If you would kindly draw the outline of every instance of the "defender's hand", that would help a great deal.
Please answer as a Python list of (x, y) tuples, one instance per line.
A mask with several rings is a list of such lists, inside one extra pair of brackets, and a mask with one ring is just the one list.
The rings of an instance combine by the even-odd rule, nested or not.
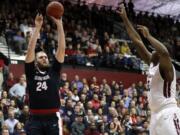
[(42, 14), (39, 14), (39, 12), (36, 16), (35, 21), (35, 25), (37, 28), (41, 28), (43, 23), (43, 18)]
[(140, 31), (146, 39), (147, 38), (150, 36), (149, 29), (145, 26), (141, 25), (137, 25), (137, 29), (140, 30)]

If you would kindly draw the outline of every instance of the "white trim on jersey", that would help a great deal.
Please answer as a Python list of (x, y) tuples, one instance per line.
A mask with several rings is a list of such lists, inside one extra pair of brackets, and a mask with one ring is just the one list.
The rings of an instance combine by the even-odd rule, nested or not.
[(63, 135), (63, 123), (59, 112), (56, 112), (56, 114), (58, 118), (59, 131), (59, 135)]

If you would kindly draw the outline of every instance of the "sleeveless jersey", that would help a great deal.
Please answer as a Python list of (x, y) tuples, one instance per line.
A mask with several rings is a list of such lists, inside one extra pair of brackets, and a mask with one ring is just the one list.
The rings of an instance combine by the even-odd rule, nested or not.
[(29, 96), (29, 100), (30, 112), (33, 113), (40, 114), (49, 113), (53, 113), (58, 111), (60, 106), (59, 95), (59, 79), (61, 66), (61, 62), (60, 64), (55, 58), (54, 62), (51, 67), (47, 70), (43, 72), (42, 72), (36, 68), (34, 62), (29, 63), (25, 63), (25, 72), (27, 79), (27, 89)]
[(174, 77), (173, 81), (169, 83), (170, 82), (165, 81), (161, 76), (159, 68), (159, 64), (153, 67), (153, 63), (151, 63), (150, 66), (148, 73), (147, 79), (147, 83), (150, 90), (148, 93), (148, 99), (150, 108), (153, 113), (153, 111), (157, 111), (159, 110), (163, 107), (169, 104), (175, 104), (177, 103), (175, 98), (176, 92), (176, 76), (174, 67), (173, 66)]

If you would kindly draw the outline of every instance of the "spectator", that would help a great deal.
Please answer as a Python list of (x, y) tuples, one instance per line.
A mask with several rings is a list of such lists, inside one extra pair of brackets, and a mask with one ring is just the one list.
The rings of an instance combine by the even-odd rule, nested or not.
[(72, 123), (71, 130), (72, 135), (84, 135), (85, 126), (83, 122), (83, 116), (81, 114), (77, 114), (74, 122)]
[[(0, 91), (4, 90), (3, 89), (2, 87), (3, 85), (4, 80), (3, 73), (3, 67), (1, 63), (0, 65)], [(1, 94), (1, 93), (0, 92), (0, 94)]]
[(78, 102), (80, 100), (78, 94), (78, 90), (75, 88), (73, 91), (72, 100), (76, 102)]
[(16, 124), (14, 128), (14, 135), (19, 135), (23, 133), (21, 132), (25, 132), (23, 128), (23, 124), (19, 122), (17, 123)]
[(64, 86), (66, 82), (70, 82), (67, 80), (67, 74), (66, 73), (62, 73), (61, 75), (60, 84), (59, 83), (60, 87), (63, 87)]
[(18, 106), (22, 107), (22, 105), (23, 99), (25, 95), (26, 81), (25, 83), (26, 79), (25, 81), (25, 76), (22, 75), (20, 78), (19, 83), (14, 84), (10, 89), (9, 92), (10, 96), (17, 100)]
[(2, 131), (2, 135), (10, 135), (8, 130), (7, 129), (3, 129)]
[[(143, 134), (148, 133), (148, 126), (150, 114), (147, 101), (147, 88), (141, 81), (137, 84), (134, 83), (126, 89), (122, 82), (118, 82), (112, 81), (112, 85), (109, 85), (105, 79), (100, 85), (95, 76), (90, 82), (85, 78), (77, 81), (82, 83), (79, 88), (76, 82), (72, 85), (70, 84), (66, 73), (62, 73), (60, 84), (61, 107), (60, 111), (64, 122), (64, 126), (71, 130), (72, 123), (76, 122), (76, 114), (80, 112), (83, 114), (87, 113), (85, 119), (82, 123), (86, 128), (90, 123), (95, 123), (98, 131), (102, 134), (107, 134), (107, 130), (110, 123), (113, 122), (115, 127), (117, 125), (115, 121), (121, 121), (122, 131), (119, 127), (117, 130), (118, 134), (123, 134), (127, 135), (134, 134)], [(113, 10), (107, 10), (103, 7), (98, 7), (94, 4), (91, 10), (85, 5), (75, 5), (68, 1), (63, 1), (67, 12), (63, 19), (64, 21), (67, 44), (65, 62), (74, 66), (77, 64), (85, 65), (88, 55), (93, 57), (88, 58), (89, 62), (94, 65), (99, 65), (104, 67), (119, 68), (129, 70), (134, 69), (137, 71), (142, 70), (141, 63), (142, 65), (141, 59), (131, 56), (137, 53), (132, 47), (130, 42), (120, 40), (122, 39), (128, 40), (127, 33), (121, 28), (123, 27), (121, 22), (119, 23), (117, 28), (120, 33), (116, 33), (116, 29), (112, 29), (114, 26), (110, 24), (117, 20), (117, 16)], [(34, 5), (38, 5), (37, 2), (28, 0), (20, 3), (20, 1), (13, 2), (12, 0), (6, 0), (0, 7), (1, 11), (0, 16), (0, 20), (4, 19), (6, 23), (7, 44), (11, 46), (18, 42), (19, 48), (18, 53), (23, 53), (30, 36), (30, 32), (24, 35), (22, 33), (22, 28), (31, 27), (33, 23), (32, 19), (35, 9)], [(156, 35), (167, 44), (169, 43), (174, 45), (173, 55), (177, 61), (179, 58), (179, 42), (178, 38), (173, 38), (179, 35), (179, 22), (176, 22), (169, 18), (151, 15), (148, 13), (140, 12), (135, 15), (134, 6), (131, 0), (126, 8), (132, 20), (137, 24), (141, 23), (149, 25), (154, 35)], [(3, 112), (3, 116), (2, 120), (7, 118), (7, 112), (8, 108), (20, 114), (19, 121), (25, 123), (27, 116), (28, 118), (27, 107), (25, 110), (16, 106), (16, 101), (9, 99), (10, 95), (8, 91), (14, 83), (14, 80), (11, 73), (9, 74), (6, 66), (3, 66), (3, 77), (4, 77), (2, 90), (2, 96), (0, 104), (0, 108)], [(48, 52), (48, 54), (52, 57), (56, 49), (56, 41), (55, 43), (56, 33), (53, 28), (49, 27), (49, 20), (45, 19), (44, 21), (45, 25), (41, 32), (39, 43), (40, 47)], [(0, 52), (0, 58), (4, 61), (4, 65), (8, 65), (8, 59), (4, 60), (4, 56)], [(177, 101), (179, 96), (178, 85), (177, 87)], [(96, 106), (96, 100), (94, 100), (94, 95), (96, 95), (97, 102), (98, 106)], [(5, 38), (1, 36), (0, 40), (4, 42)], [(7, 74), (11, 77), (6, 82)], [(24, 16), (28, 16), (28, 18), (24, 20)], [(20, 42), (14, 39), (22, 39)], [(172, 46), (169, 46), (169, 50), (172, 50)], [(26, 12), (23, 7), (28, 8)], [(112, 19), (108, 19), (110, 15)], [(7, 131), (4, 127), (3, 131)], [(142, 128), (142, 132), (138, 130)], [(88, 131), (89, 126), (86, 130), (82, 130)], [(11, 10), (14, 11), (12, 14)], [(129, 116), (129, 111), (131, 111)]]
[(4, 115), (2, 111), (0, 111), (0, 134), (2, 130), (2, 126), (4, 122)]
[(19, 121), (24, 124), (26, 124), (26, 123), (28, 119), (30, 114), (29, 113), (29, 108), (26, 104), (25, 106), (24, 104), (23, 109), (19, 117)]
[(117, 128), (115, 124), (116, 123), (110, 122), (109, 127), (108, 131), (109, 129), (108, 134), (111, 135), (118, 135)]
[(11, 110), (9, 110), (8, 113), (8, 119), (5, 120), (5, 124), (7, 124), (10, 135), (12, 135), (14, 133), (14, 129), (15, 125), (19, 122), (17, 121), (19, 120), (15, 119), (15, 115), (13, 111)]
[(92, 102), (92, 106), (96, 111), (100, 106), (100, 102), (98, 98), (98, 95), (96, 94), (93, 95), (93, 100), (90, 102)]
[(83, 84), (80, 80), (78, 75), (75, 75), (75, 77), (71, 84), (73, 90), (75, 87), (78, 91), (79, 92), (82, 90), (83, 86)]
[(5, 90), (9, 91), (9, 90), (16, 82), (15, 77), (14, 79), (14, 74), (11, 72), (10, 72), (6, 81), (5, 82)]
[(24, 34), (20, 31), (18, 31), (16, 35), (13, 37), (14, 45), (15, 45), (14, 48), (16, 52), (16, 53), (21, 54), (23, 54), (23, 50), (27, 49), (27, 45), (26, 47), (27, 44), (25, 39), (22, 35)]
[(96, 127), (96, 124), (95, 123), (91, 123), (88, 129), (86, 129), (84, 135), (100, 135), (100, 131), (99, 133)]

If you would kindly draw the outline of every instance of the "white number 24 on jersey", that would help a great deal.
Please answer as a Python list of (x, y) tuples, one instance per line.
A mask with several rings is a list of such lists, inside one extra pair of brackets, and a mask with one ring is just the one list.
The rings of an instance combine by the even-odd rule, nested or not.
[(47, 84), (46, 81), (42, 81), (44, 82), (37, 82), (36, 92), (37, 91), (47, 90), (48, 86), (47, 88)]

